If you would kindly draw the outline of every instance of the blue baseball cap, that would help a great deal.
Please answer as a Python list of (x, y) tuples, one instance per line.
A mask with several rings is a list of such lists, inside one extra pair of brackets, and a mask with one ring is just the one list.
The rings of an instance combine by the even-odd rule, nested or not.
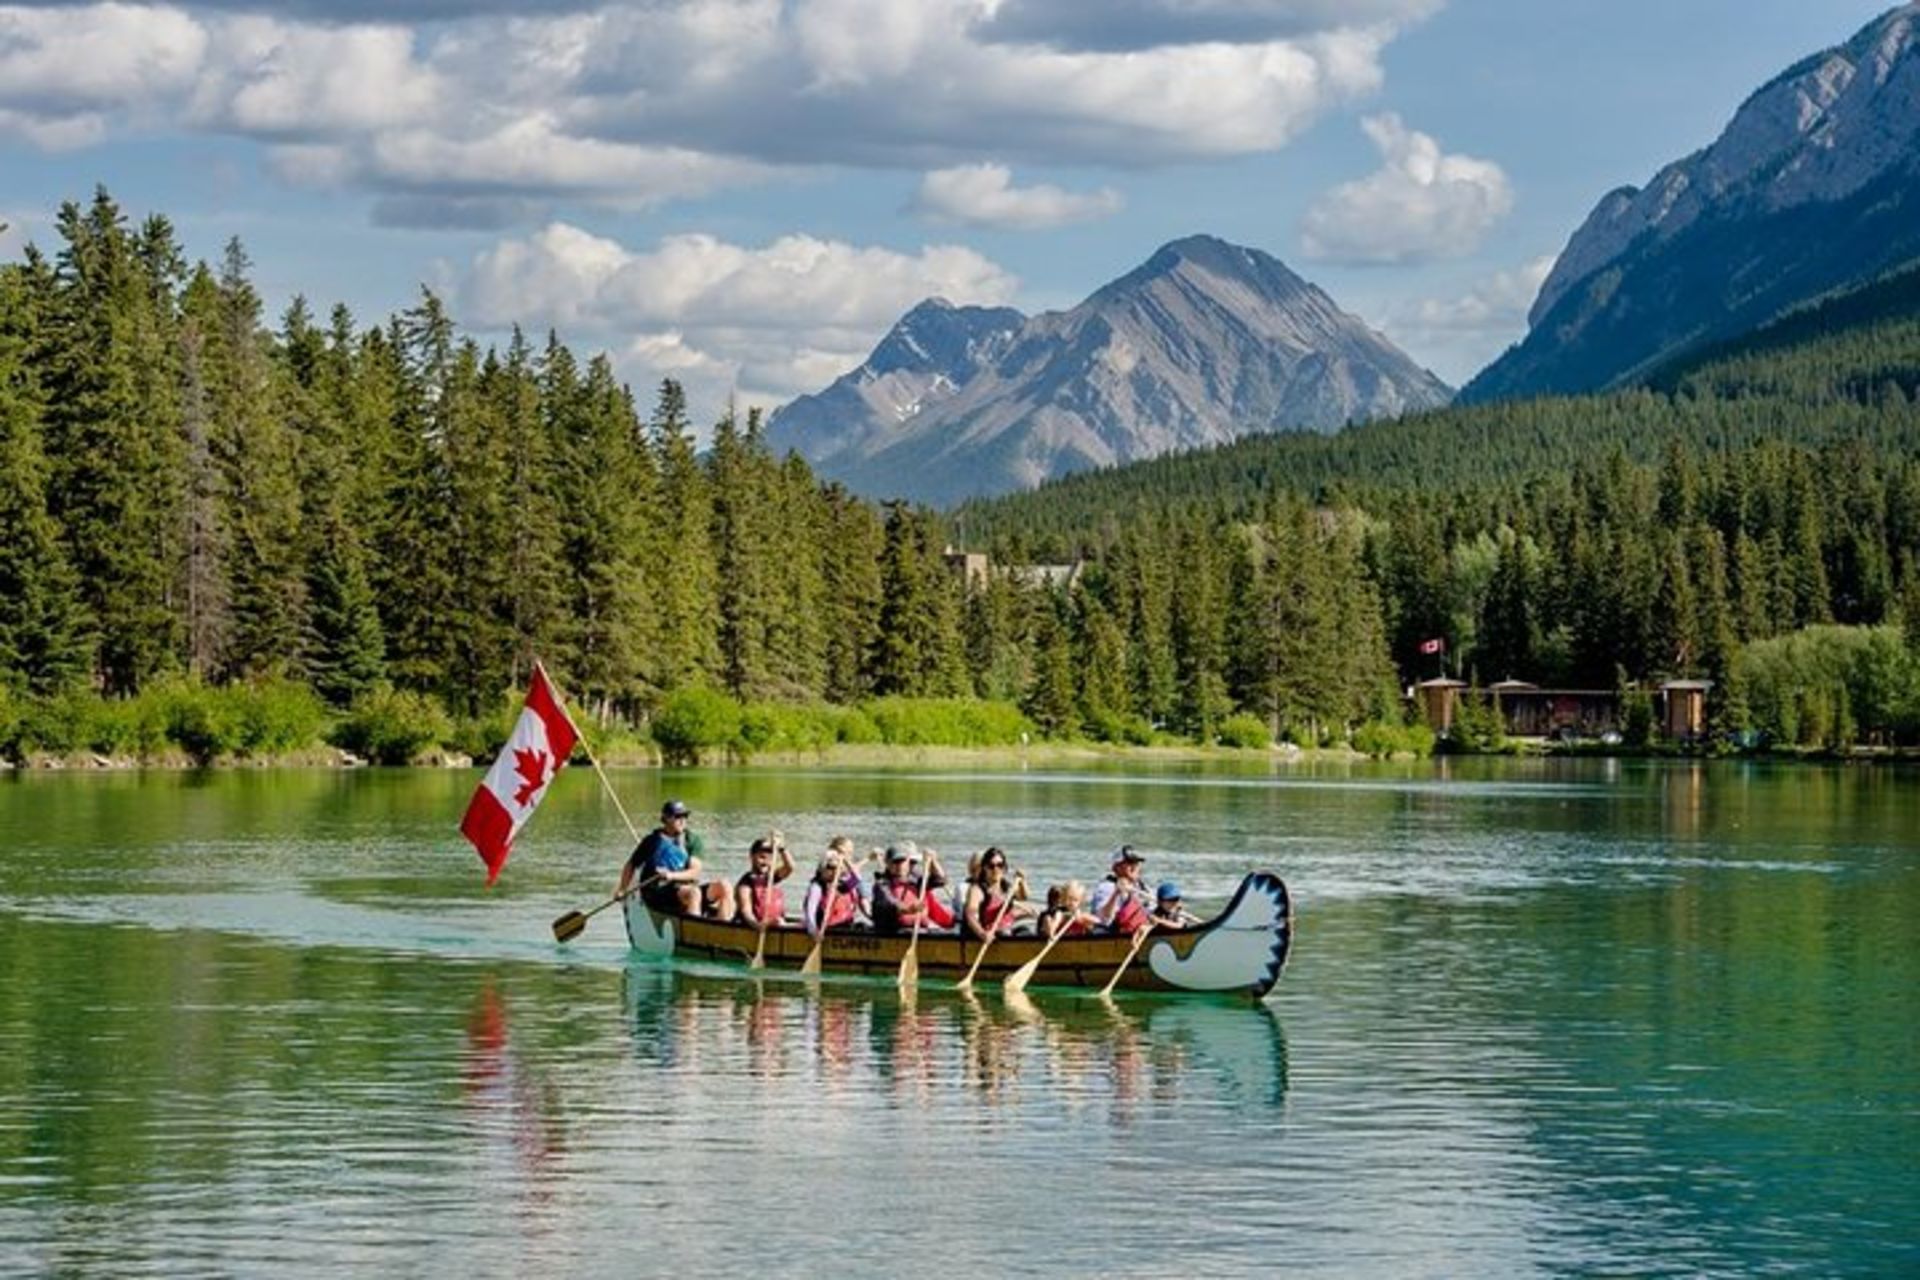
[(1171, 881), (1158, 884), (1156, 894), (1157, 900), (1163, 902), (1173, 900), (1182, 900), (1182, 894), (1177, 884)]

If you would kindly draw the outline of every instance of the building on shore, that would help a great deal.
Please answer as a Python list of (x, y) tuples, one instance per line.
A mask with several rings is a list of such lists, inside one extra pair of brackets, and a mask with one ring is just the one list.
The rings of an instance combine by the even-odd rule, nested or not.
[[(1442, 677), (1415, 684), (1410, 694), (1426, 724), (1440, 737), (1451, 733), (1462, 698), (1474, 698), (1493, 705), (1500, 713), (1504, 732), (1511, 737), (1560, 740), (1596, 739), (1625, 729), (1625, 698), (1620, 690), (1566, 689), (1546, 688), (1511, 678), (1477, 689), (1461, 681)], [(1658, 724), (1663, 737), (1676, 742), (1696, 741), (1706, 735), (1705, 699), (1713, 684), (1702, 680), (1670, 680), (1657, 687), (1661, 708)]]

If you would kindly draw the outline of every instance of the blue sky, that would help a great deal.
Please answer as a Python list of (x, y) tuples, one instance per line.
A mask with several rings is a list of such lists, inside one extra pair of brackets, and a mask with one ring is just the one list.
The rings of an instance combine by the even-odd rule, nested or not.
[(1273, 252), (1456, 384), (1519, 336), (1540, 274), (1602, 194), (1712, 141), (1747, 94), (1803, 56), (1843, 41), (1888, 6), (1842, 0), (689, 0), (597, 5), (590, 0), (297, 0), (272, 6), (221, 0), (180, 6), (0, 4), (0, 221), (0, 255), (42, 238), (56, 204), (105, 183), (131, 212), (166, 211), (196, 257), (242, 236), (273, 307), (302, 292), (320, 308), (342, 300), (368, 321), (408, 304), (428, 282), (476, 332), (556, 326), (575, 347), (609, 350), (637, 387), (680, 376), (707, 417), (731, 394), (762, 404), (818, 388), (859, 360), (898, 315), (926, 294), (1033, 310), (1069, 306), (1173, 237), (1205, 231)]

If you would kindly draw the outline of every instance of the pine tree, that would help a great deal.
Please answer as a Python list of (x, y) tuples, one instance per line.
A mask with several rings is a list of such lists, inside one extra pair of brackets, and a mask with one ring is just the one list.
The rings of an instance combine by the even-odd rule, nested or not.
[(231, 625), (228, 571), (225, 484), (216, 457), (217, 416), (214, 362), (221, 327), (218, 287), (209, 268), (199, 265), (183, 292), (180, 335), (182, 380), (181, 409), (185, 449), (183, 494), (184, 554), (181, 588), (183, 599), (186, 667), (195, 678), (213, 679), (228, 649)]
[(452, 324), (437, 296), (423, 289), (421, 304), (396, 317), (386, 338), (367, 353), (376, 364), (365, 392), (374, 404), (392, 398), (388, 452), (377, 478), (382, 487), (373, 563), (389, 672), (406, 687), (446, 692), (454, 680), (460, 589), (454, 576), (453, 487), (447, 449), (446, 403), (455, 350)]
[(656, 688), (668, 690), (719, 678), (716, 569), (711, 541), (712, 497), (706, 474), (696, 457), (683, 389), (672, 379), (663, 381), (651, 422), (653, 449), (659, 471), (659, 497), (645, 514), (650, 582), (646, 651), (649, 682)]
[(880, 562), (880, 607), (866, 682), (876, 694), (919, 696), (929, 691), (928, 672), (934, 661), (927, 622), (934, 611), (934, 585), (927, 572), (921, 528), (925, 517), (901, 501), (886, 503), (885, 537)]
[(718, 616), (717, 636), (722, 683), (738, 699), (758, 698), (768, 694), (771, 675), (766, 643), (775, 603), (771, 581), (773, 548), (763, 536), (764, 516), (774, 498), (767, 490), (767, 474), (730, 409), (716, 426), (707, 464), (712, 514), (711, 539), (714, 550)]
[(1175, 727), (1204, 744), (1213, 741), (1218, 724), (1231, 712), (1226, 675), (1227, 619), (1227, 583), (1219, 549), (1226, 536), (1223, 530), (1192, 526), (1182, 532), (1176, 544), (1177, 563), (1181, 566), (1181, 592), (1171, 617), (1178, 696)]
[(165, 220), (149, 219), (138, 238), (128, 232), (119, 207), (102, 188), (85, 211), (71, 202), (62, 207), (55, 224), (64, 245), (54, 274), (43, 372), (45, 449), (53, 465), (47, 488), (49, 510), (66, 531), (69, 555), (99, 639), (98, 660), (102, 682), (110, 693), (130, 692), (177, 657), (179, 616), (172, 593), (179, 573), (181, 448), (176, 392), (179, 384), (171, 293), (178, 261)]
[[(827, 678), (827, 639), (822, 624), (826, 593), (824, 538), (828, 519), (820, 492), (809, 466), (798, 453), (791, 453), (775, 474), (773, 499), (762, 510), (763, 549), (773, 572), (774, 607), (768, 620), (767, 653), (776, 697), (811, 700), (823, 697)], [(761, 423), (756, 413), (749, 418), (749, 439), (755, 452), (765, 452)]]
[(307, 618), (300, 521), (301, 499), (297, 435), (288, 429), (261, 327), (260, 301), (246, 274), (250, 264), (237, 239), (228, 243), (217, 283), (217, 315), (210, 334), (214, 457), (222, 473), (232, 625), (222, 663), (233, 676), (267, 673), (298, 676), (303, 668)]
[(1036, 610), (1035, 652), (1035, 676), (1022, 703), (1022, 709), (1046, 737), (1069, 738), (1079, 733), (1073, 651), (1069, 626), (1061, 616), (1062, 601), (1050, 594)]
[(1132, 713), (1127, 640), (1124, 632), (1100, 600), (1089, 591), (1077, 592), (1073, 616), (1080, 686), (1079, 708), (1082, 720), (1094, 727), (1097, 733), (1111, 732)]
[(24, 269), (0, 268), (0, 689), (10, 684), (33, 694), (55, 693), (82, 684), (91, 671), (92, 649), (78, 584), (45, 501), (48, 467), (40, 444), (40, 398), (34, 375), (25, 362), (38, 323), (32, 308), (32, 291)]
[(1533, 558), (1523, 538), (1508, 528), (1501, 532), (1499, 556), (1478, 627), (1474, 655), (1481, 669), (1507, 677), (1537, 680), (1541, 630), (1537, 621)]
[[(679, 685), (661, 682), (662, 666), (649, 666), (649, 656), (687, 652), (687, 628), (699, 622), (679, 615), (675, 584), (656, 575), (668, 571), (644, 562), (647, 521), (676, 519), (672, 490), (663, 494), (632, 403), (603, 355), (590, 361), (584, 380), (572, 386), (571, 361), (550, 342), (543, 375), (549, 406), (565, 444), (570, 488), (563, 558), (570, 571), (572, 595), (564, 607), (570, 623), (567, 670), (574, 691), (599, 717)], [(698, 545), (704, 547), (704, 511)]]
[(878, 622), (883, 594), (882, 551), (884, 534), (873, 509), (836, 484), (827, 486), (822, 495), (822, 600), (816, 624), (823, 644), (824, 693), (829, 701), (845, 704), (855, 703), (871, 693), (871, 656), (878, 639)]

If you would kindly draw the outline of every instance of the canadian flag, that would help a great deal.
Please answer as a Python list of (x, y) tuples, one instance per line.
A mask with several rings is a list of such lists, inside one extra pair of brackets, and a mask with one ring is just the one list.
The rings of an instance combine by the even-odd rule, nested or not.
[(512, 844), (578, 741), (579, 733), (560, 704), (542, 666), (536, 663), (524, 706), (515, 729), (475, 793), (460, 826), (461, 832), (472, 842), (487, 869), (487, 885), (494, 883), (510, 853)]
[(1437, 638), (1424, 641), (1419, 645), (1419, 652), (1424, 655), (1440, 654), (1444, 649), (1444, 643), (1442, 639)]

